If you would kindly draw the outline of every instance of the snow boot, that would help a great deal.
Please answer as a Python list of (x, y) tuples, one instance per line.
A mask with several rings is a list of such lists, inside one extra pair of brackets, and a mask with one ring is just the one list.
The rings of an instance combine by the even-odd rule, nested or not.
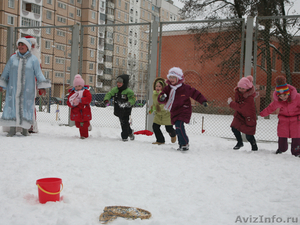
[(134, 140), (135, 138), (134, 134), (133, 133), (129, 135), (130, 140)]
[(257, 146), (256, 142), (252, 143), (251, 142), (252, 150), (253, 151), (257, 151), (258, 150), (258, 146)]
[(281, 153), (283, 152), (278, 149), (275, 154), (283, 154)]
[(188, 151), (189, 149), (189, 144), (181, 146), (176, 150), (183, 151)]
[(7, 133), (7, 137), (11, 137), (15, 135), (16, 133), (16, 127), (10, 127), (10, 130), (8, 134)]
[(154, 142), (151, 144), (155, 144), (159, 145), (166, 144), (163, 142)]
[(236, 144), (237, 145), (232, 148), (235, 150), (237, 150), (241, 148), (242, 146), (243, 148), (243, 143), (239, 143), (239, 142)]
[(128, 141), (128, 138), (124, 139), (121, 140), (124, 142)]
[(24, 129), (23, 127), (21, 134), (22, 133), (23, 136), (29, 136), (28, 129)]

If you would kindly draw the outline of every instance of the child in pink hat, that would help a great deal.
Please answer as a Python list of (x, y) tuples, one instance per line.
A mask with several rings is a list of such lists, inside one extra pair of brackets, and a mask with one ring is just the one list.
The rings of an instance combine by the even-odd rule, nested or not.
[(243, 141), (242, 139), (241, 132), (246, 134), (246, 139), (250, 142), (252, 151), (257, 151), (258, 149), (254, 135), (256, 131), (256, 112), (255, 108), (254, 99), (256, 95), (255, 88), (253, 84), (253, 77), (250, 75), (240, 79), (238, 83), (236, 88), (234, 89), (235, 93), (235, 98), (234, 102), (230, 96), (227, 101), (230, 107), (235, 110), (234, 118), (231, 124), (231, 128), (234, 135), (236, 137), (237, 143), (233, 149), (236, 150), (240, 149), (243, 145)]
[(76, 127), (79, 128), (80, 134), (80, 138), (83, 139), (89, 137), (88, 130), (89, 132), (90, 121), (92, 118), (90, 105), (92, 98), (92, 96), (89, 90), (89, 86), (84, 84), (84, 80), (82, 78), (78, 73), (74, 78), (73, 84), (73, 88), (69, 90), (69, 94), (70, 93), (68, 98), (67, 105), (71, 108), (71, 112), (70, 119), (75, 122)]

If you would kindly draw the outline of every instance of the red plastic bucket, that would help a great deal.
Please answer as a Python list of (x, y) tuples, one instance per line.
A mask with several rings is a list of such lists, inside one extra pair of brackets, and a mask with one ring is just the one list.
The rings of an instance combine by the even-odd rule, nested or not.
[(43, 179), (38, 179), (36, 182), (37, 187), (38, 185), (38, 190), (39, 202), (43, 204), (49, 201), (59, 201), (60, 199), (60, 192), (61, 192), (63, 188), (62, 179), (58, 178), (41, 178)]

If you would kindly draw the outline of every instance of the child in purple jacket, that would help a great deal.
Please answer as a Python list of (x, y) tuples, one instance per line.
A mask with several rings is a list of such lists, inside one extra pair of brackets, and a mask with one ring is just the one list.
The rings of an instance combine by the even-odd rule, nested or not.
[(164, 108), (170, 111), (171, 115), (171, 122), (176, 128), (176, 133), (178, 138), (179, 146), (180, 147), (176, 150), (185, 151), (189, 150), (189, 140), (186, 134), (185, 130), (184, 123), (189, 123), (191, 117), (192, 109), (190, 98), (192, 98), (206, 107), (208, 105), (206, 99), (200, 92), (188, 85), (184, 84), (184, 77), (183, 73), (181, 69), (177, 67), (174, 67), (169, 70), (167, 77), (169, 79), (165, 82), (168, 84), (158, 96), (158, 102), (165, 104)]

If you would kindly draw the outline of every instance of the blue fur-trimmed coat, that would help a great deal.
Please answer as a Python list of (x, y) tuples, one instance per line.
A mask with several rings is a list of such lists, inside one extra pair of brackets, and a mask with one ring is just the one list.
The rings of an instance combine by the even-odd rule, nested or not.
[(36, 85), (38, 89), (50, 88), (51, 86), (50, 80), (46, 80), (41, 70), (40, 65), (38, 58), (27, 51), (23, 56), (18, 52), (10, 57), (6, 65), (0, 78), (0, 86), (6, 89), (6, 93), (5, 104), (0, 122), (0, 126), (21, 127), (25, 129), (29, 129), (33, 123), (35, 103), (36, 89)]

